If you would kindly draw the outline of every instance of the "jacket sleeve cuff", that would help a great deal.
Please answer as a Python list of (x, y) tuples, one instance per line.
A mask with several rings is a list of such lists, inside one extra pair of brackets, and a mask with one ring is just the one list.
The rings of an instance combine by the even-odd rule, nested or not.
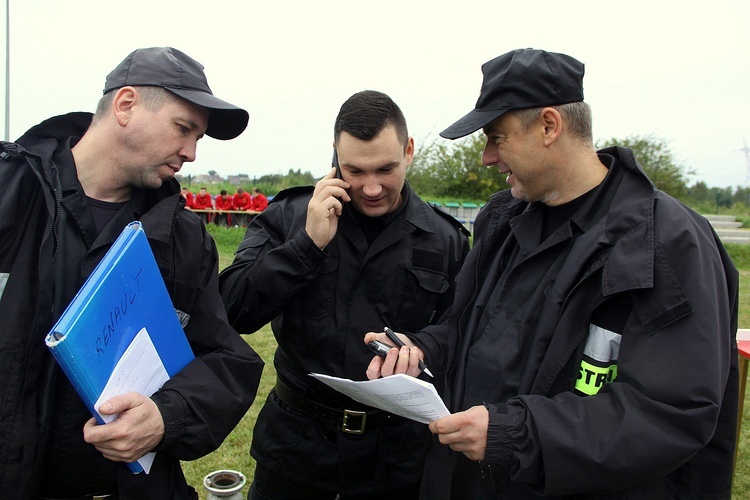
[(506, 471), (510, 471), (513, 464), (513, 456), (514, 444), (518, 443), (521, 437), (522, 430), (521, 420), (518, 408), (509, 408), (502, 405), (496, 405), (485, 403), (484, 405), (487, 409), (489, 413), (489, 422), (487, 434), (487, 443), (484, 462), (497, 466)]
[(328, 256), (328, 252), (325, 251), (318, 248), (303, 228), (292, 239), (291, 244), (297, 254), (302, 261), (308, 268), (313, 269), (317, 268)]
[(158, 392), (151, 396), (158, 409), (161, 414), (164, 424), (164, 435), (162, 440), (153, 451), (160, 451), (168, 448), (179, 440), (185, 432), (186, 422), (187, 405), (181, 396), (177, 393), (173, 391), (168, 391), (169, 395), (164, 392)]

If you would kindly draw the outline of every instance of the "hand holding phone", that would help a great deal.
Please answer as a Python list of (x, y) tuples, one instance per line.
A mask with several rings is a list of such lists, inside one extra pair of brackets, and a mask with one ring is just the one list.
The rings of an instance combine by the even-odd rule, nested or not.
[[(352, 201), (346, 189), (350, 186), (340, 176), (340, 169), (331, 169), (316, 185), (311, 199), (308, 205), (305, 231), (319, 249), (324, 249), (336, 234), (338, 227), (338, 219), (342, 215), (345, 202)], [(333, 167), (338, 165), (337, 155), (334, 148)]]
[(337, 151), (335, 147), (334, 146), (333, 152), (332, 165), (334, 169), (335, 167), (336, 172), (335, 177), (339, 179), (342, 179), (341, 171), (338, 159)]
[[(383, 369), (383, 362), (374, 357), (367, 369), (367, 378), (371, 380), (396, 373), (406, 373), (407, 375), (418, 376), (420, 371), (432, 377), (433, 375), (421, 359), (414, 359), (415, 354), (414, 350), (410, 350), (409, 353), (411, 368), (405, 364), (399, 368), (396, 366), (399, 362), (388, 368), (386, 373)], [(374, 354), (385, 360), (392, 348), (400, 350), (405, 344), (390, 328), (386, 327), (385, 330), (387, 338), (396, 345), (394, 346), (373, 338), (376, 334), (372, 331), (364, 336), (367, 343), (367, 348)], [(419, 372), (410, 372), (417, 367)]]

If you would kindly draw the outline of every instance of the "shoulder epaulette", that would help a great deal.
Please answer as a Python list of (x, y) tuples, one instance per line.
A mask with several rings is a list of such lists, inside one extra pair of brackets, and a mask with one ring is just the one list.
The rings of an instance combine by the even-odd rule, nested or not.
[(285, 189), (276, 194), (271, 202), (275, 202), (286, 198), (290, 198), (296, 196), (309, 193), (314, 191), (315, 186), (311, 185), (305, 186), (296, 186)]
[(431, 202), (426, 202), (432, 209), (442, 217), (450, 222), (459, 229), (462, 233), (466, 235), (467, 237), (471, 235), (470, 231), (457, 219), (452, 215), (446, 211), (440, 206)]
[(22, 157), (20, 145), (12, 142), (0, 141), (0, 159), (3, 160), (17, 159)]

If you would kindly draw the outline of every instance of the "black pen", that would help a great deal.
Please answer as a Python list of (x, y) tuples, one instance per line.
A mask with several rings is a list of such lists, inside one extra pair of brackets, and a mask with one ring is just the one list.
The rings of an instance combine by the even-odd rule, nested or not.
[[(399, 348), (405, 346), (405, 344), (390, 328), (386, 326), (384, 330), (388, 338)], [(419, 360), (419, 366), (420, 370), (428, 375), (433, 378), (434, 378), (433, 374), (431, 373), (422, 360)]]

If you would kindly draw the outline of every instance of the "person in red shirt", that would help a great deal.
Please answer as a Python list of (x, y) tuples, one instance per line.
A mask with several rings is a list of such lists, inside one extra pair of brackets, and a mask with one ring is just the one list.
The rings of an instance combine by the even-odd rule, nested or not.
[(188, 188), (184, 187), (182, 188), (181, 189), (181, 193), (182, 197), (186, 199), (186, 203), (185, 208), (193, 209), (194, 199), (194, 195)]
[[(207, 191), (206, 187), (201, 187), (199, 192), (194, 199), (192, 208), (200, 210), (213, 210), (213, 201), (211, 195)], [(204, 222), (204, 223), (208, 223), (212, 221), (211, 213), (206, 213), (202, 212), (198, 214)]]
[[(233, 198), (228, 195), (228, 190), (222, 189), (219, 196), (215, 197), (215, 207), (217, 211), (228, 210), (233, 210)], [(215, 224), (225, 226), (232, 226), (232, 221), (231, 214), (225, 213), (216, 213), (214, 220)]]
[(268, 201), (266, 196), (263, 193), (262, 194), (256, 186), (252, 191), (252, 195), (251, 197), (252, 201), (251, 206), (251, 210), (259, 212), (263, 211), (268, 205)]
[[(249, 193), (245, 192), (243, 188), (239, 187), (236, 193), (233, 197), (233, 204), (234, 210), (246, 211), (247, 210), (252, 210), (252, 199)], [(243, 214), (241, 215), (237, 215), (238, 223), (243, 226), (246, 226), (248, 221), (248, 216)]]

